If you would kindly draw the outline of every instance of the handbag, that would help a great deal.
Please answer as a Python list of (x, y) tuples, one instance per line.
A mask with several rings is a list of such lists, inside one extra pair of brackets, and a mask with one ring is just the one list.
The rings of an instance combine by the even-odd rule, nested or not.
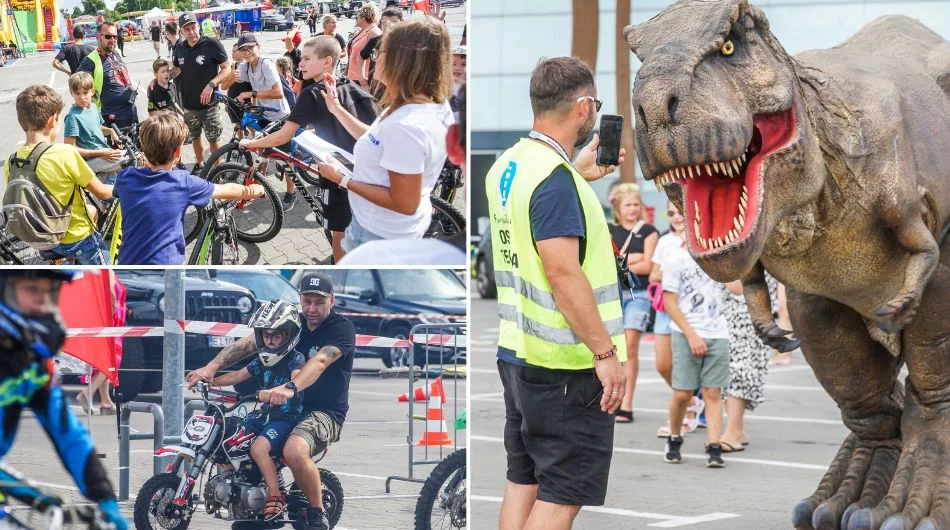
[(663, 295), (662, 282), (653, 282), (648, 285), (646, 289), (648, 295), (653, 309), (658, 312), (664, 312), (665, 310)]
[(630, 231), (623, 245), (616, 254), (618, 274), (622, 288), (627, 291), (631, 291), (640, 286), (636, 276), (630, 272), (628, 262), (629, 253), (628, 249), (634, 233), (638, 232), (646, 222), (641, 220), (636, 223)]

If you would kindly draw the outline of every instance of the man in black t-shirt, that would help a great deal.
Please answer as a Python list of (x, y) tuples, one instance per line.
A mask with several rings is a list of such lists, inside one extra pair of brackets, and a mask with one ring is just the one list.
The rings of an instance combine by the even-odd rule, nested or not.
[(185, 11), (179, 18), (179, 24), (185, 40), (174, 47), (173, 58), (174, 71), (172, 75), (176, 80), (181, 97), (185, 121), (189, 129), (196, 160), (192, 173), (197, 174), (201, 169), (204, 159), (204, 148), (201, 137), (202, 129), (210, 144), (210, 153), (219, 148), (219, 139), (224, 130), (223, 123), (218, 103), (213, 102), (212, 96), (220, 84), (232, 74), (227, 54), (219, 40), (208, 38), (202, 35), (194, 13)]
[[(92, 52), (95, 48), (83, 44), (84, 32), (81, 27), (75, 27), (73, 30), (74, 43), (63, 46), (53, 60), (52, 63), (53, 68), (69, 75), (76, 72), (82, 60)], [(64, 60), (67, 66), (62, 65)]]
[[(283, 458), (291, 469), (295, 480), (311, 504), (306, 513), (306, 529), (311, 530), (329, 530), (329, 525), (323, 505), (319, 470), (311, 458), (338, 440), (348, 409), (348, 391), (355, 354), (355, 326), (351, 321), (332, 310), (335, 301), (332, 280), (321, 272), (309, 272), (302, 275), (298, 288), (304, 322), (297, 347), (308, 359), (301, 371), (289, 383), (259, 393), (260, 400), (280, 406), (305, 390), (303, 401), (305, 416), (295, 427), (283, 449)], [(207, 365), (189, 374), (187, 380), (189, 387), (202, 380), (210, 381), (220, 369), (256, 354), (256, 340), (251, 336), (240, 339), (224, 349)]]
[[(290, 114), (282, 128), (269, 135), (253, 140), (241, 140), (241, 146), (250, 149), (258, 149), (283, 146), (292, 139), (301, 128), (310, 128), (324, 140), (351, 153), (356, 141), (327, 107), (323, 94), (324, 86), (323, 79), (326, 74), (332, 75), (339, 60), (341, 52), (338, 42), (330, 36), (319, 36), (307, 41), (301, 49), (306, 60), (302, 62), (304, 85)], [(326, 205), (324, 216), (330, 233), (334, 261), (341, 259), (344, 254), (341, 243), (344, 233), (352, 218), (349, 202), (345, 190), (325, 179), (320, 179)], [(362, 115), (354, 111), (354, 97), (371, 97), (354, 83), (342, 83), (337, 85), (337, 93), (342, 105), (364, 123), (370, 124), (375, 116)]]
[(156, 53), (156, 57), (159, 58), (161, 57), (160, 53), (160, 49), (162, 37), (162, 29), (159, 25), (158, 20), (153, 20), (151, 24), (150, 31), (151, 42)]

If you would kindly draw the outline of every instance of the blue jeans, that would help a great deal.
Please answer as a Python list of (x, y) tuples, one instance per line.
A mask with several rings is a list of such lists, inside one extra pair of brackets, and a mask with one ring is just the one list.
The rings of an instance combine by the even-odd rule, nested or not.
[(109, 254), (108, 249), (101, 236), (98, 232), (94, 232), (93, 234), (82, 240), (67, 244), (62, 244), (50, 250), (52, 252), (67, 258), (75, 259), (81, 265), (111, 265), (111, 260)]
[(347, 253), (359, 246), (370, 241), (385, 239), (363, 228), (357, 221), (356, 217), (354, 216), (345, 231), (344, 238), (341, 243), (342, 247)]
[(650, 299), (645, 290), (635, 290), (631, 299), (628, 291), (623, 298), (622, 305), (624, 329), (629, 329), (636, 330), (641, 332), (645, 331), (648, 325), (651, 311)]

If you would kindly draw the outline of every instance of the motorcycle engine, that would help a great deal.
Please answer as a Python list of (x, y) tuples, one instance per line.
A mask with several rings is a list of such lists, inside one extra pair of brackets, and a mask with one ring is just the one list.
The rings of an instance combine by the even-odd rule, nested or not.
[(206, 505), (218, 507), (228, 507), (229, 514), (232, 519), (254, 519), (262, 512), (267, 500), (266, 488), (262, 486), (252, 485), (245, 483), (241, 474), (230, 471), (226, 471), (209, 480), (205, 489)]

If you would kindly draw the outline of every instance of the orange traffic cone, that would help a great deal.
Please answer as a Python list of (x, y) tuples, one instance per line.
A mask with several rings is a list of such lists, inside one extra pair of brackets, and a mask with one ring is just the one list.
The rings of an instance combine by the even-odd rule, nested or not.
[[(413, 394), (413, 400), (416, 402), (423, 402), (428, 400), (431, 395), (433, 395), (433, 389), (437, 383), (441, 387), (441, 376), (440, 376), (431, 384), (427, 392), (424, 386), (414, 389)], [(404, 393), (398, 397), (398, 402), (408, 402), (409, 393)], [(442, 397), (442, 404), (446, 402), (444, 394)]]
[(422, 437), (417, 444), (420, 446), (441, 446), (452, 445), (453, 443), (449, 436), (443, 412), (444, 393), (441, 381), (441, 377), (438, 377), (432, 385), (432, 392), (429, 398), (426, 417), (426, 429)]

